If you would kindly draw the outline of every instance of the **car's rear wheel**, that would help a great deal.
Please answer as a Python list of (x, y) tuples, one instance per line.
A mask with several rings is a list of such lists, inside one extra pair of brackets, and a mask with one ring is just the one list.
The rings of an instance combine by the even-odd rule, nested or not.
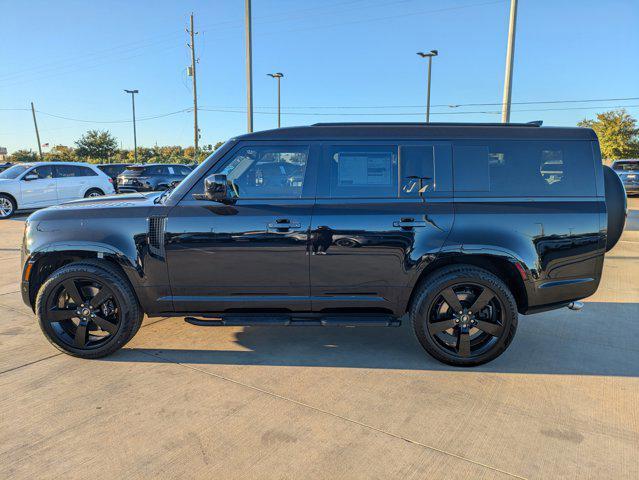
[(435, 358), (445, 363), (456, 366), (477, 366), (492, 360), (502, 354), (510, 344), (516, 332), (518, 317), (516, 303), (512, 294), (504, 282), (488, 271), (472, 266), (460, 265), (445, 268), (437, 272), (420, 286), (411, 307), (410, 314), (417, 338), (428, 353)]
[(89, 189), (85, 194), (85, 198), (90, 198), (102, 196), (104, 195), (104, 192), (101, 190), (97, 188), (91, 188), (93, 189)]
[(14, 200), (9, 196), (4, 194), (0, 194), (0, 219), (4, 219), (9, 218), (15, 213), (16, 207)]
[(41, 329), (49, 341), (58, 349), (68, 354), (84, 358), (99, 358), (110, 354), (122, 347), (131, 339), (138, 329), (142, 319), (140, 308), (134, 293), (128, 281), (111, 269), (107, 269), (91, 263), (72, 263), (55, 271), (40, 288), (36, 301), (36, 311)]

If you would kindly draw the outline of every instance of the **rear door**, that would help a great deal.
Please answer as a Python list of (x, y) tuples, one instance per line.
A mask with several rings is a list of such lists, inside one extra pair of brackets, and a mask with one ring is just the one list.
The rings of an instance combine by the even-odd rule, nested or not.
[(436, 258), (450, 230), (453, 219), (451, 145), (443, 142), (407, 142), (402, 143), (386, 142), (333, 142), (324, 145), (319, 177), (318, 193), (311, 228), (311, 289), (314, 311), (329, 311), (333, 309), (358, 309), (398, 313), (398, 306), (406, 301), (413, 285), (424, 267)]
[[(175, 311), (187, 312), (270, 311), (310, 311), (309, 259), (308, 250), (309, 232), (315, 192), (315, 149), (308, 142), (259, 142), (240, 144), (215, 165), (170, 212), (166, 225), (167, 241), (165, 247)], [(194, 198), (193, 194), (203, 194), (204, 177), (215, 173), (225, 173), (240, 194), (234, 206)]]
[[(54, 177), (54, 171), (51, 165), (40, 165), (27, 172), (22, 178), (20, 182), (22, 198), (21, 208), (40, 207), (52, 205), (58, 203), (58, 197), (56, 187), (56, 181)], [(38, 177), (35, 179), (27, 179), (34, 175)]]
[(82, 198), (89, 187), (96, 183), (97, 173), (87, 167), (79, 165), (69, 165), (59, 164), (54, 166), (59, 201), (63, 202)]

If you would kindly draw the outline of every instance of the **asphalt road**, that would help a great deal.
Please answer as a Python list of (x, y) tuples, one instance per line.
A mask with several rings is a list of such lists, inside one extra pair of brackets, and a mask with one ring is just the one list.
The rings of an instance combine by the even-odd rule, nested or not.
[(601, 287), (580, 313), (565, 309), (521, 318), (519, 330), (511, 348), (496, 361), (476, 369), (454, 369), (435, 362), (423, 352), (409, 328), (373, 329), (194, 327), (178, 319), (148, 319), (134, 340), (121, 352), (100, 361), (79, 360), (59, 353), (42, 337), (32, 313), (20, 300), (18, 290), (21, 219), (0, 222), (0, 478), (306, 478), (540, 478), (639, 478), (639, 199), (632, 199), (627, 232), (607, 258)]

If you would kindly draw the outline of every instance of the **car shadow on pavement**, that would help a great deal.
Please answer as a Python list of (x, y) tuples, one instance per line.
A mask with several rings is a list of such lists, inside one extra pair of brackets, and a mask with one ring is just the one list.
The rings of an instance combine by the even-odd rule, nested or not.
[(235, 333), (234, 344), (242, 349), (228, 349), (228, 339), (226, 349), (215, 350), (215, 338), (211, 338), (211, 349), (197, 347), (208, 346), (206, 330), (231, 327), (203, 327), (202, 336), (194, 342), (193, 332), (181, 329), (199, 328), (186, 324), (176, 327), (189, 338), (170, 339), (159, 334), (152, 339), (143, 339), (144, 348), (126, 348), (102, 361), (123, 362), (179, 363), (197, 365), (247, 365), (382, 369), (574, 375), (639, 376), (639, 303), (624, 303), (589, 302), (581, 313), (562, 310), (531, 316), (520, 316), (519, 328), (512, 345), (501, 357), (483, 366), (466, 369), (451, 367), (440, 363), (428, 356), (418, 343), (409, 324), (398, 328), (245, 327)]

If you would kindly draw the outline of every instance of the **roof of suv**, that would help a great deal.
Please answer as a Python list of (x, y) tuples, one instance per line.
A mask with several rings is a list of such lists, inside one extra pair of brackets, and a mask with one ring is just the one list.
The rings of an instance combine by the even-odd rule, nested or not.
[(477, 138), (512, 139), (596, 140), (596, 136), (593, 130), (588, 128), (568, 127), (541, 127), (537, 121), (533, 123), (512, 123), (508, 124), (486, 123), (320, 123), (309, 126), (293, 127), (288, 127), (245, 134), (234, 138), (241, 140), (273, 140), (364, 139), (434, 139), (473, 139)]
[(38, 162), (31, 162), (17, 163), (14, 165), (22, 165), (31, 167), (31, 166), (54, 165), (68, 165), (87, 166), (93, 168), (98, 166), (96, 165), (85, 162), (80, 162), (58, 161), (40, 161)]

